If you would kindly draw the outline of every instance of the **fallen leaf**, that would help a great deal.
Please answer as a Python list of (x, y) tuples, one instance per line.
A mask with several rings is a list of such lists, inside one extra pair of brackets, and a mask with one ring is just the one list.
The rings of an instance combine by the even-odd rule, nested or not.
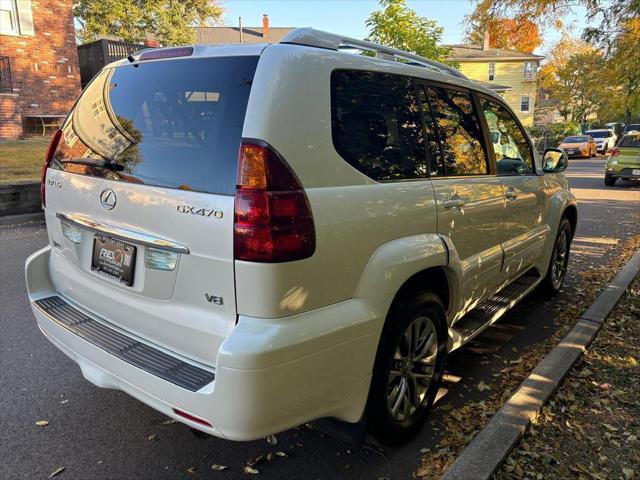
[(278, 441), (275, 435), (268, 435), (270, 436), (266, 437), (267, 442), (271, 445), (277, 445)]
[(213, 464), (211, 467), (212, 470), (219, 471), (225, 470), (229, 467), (225, 465)]
[(625, 479), (629, 480), (633, 478), (634, 478), (635, 473), (633, 469), (627, 468), (622, 468), (622, 471), (625, 477)]
[(52, 472), (49, 476), (49, 478), (53, 478), (55, 476), (59, 474), (65, 470), (65, 467), (59, 467), (59, 468)]
[(282, 451), (276, 451), (275, 454), (276, 456), (285, 458), (289, 456), (284, 452)]
[(152, 434), (148, 436), (148, 440), (151, 441), (158, 441), (159, 439), (159, 438), (156, 434)]
[(176, 423), (178, 422), (174, 419), (171, 418), (167, 420), (163, 422), (162, 421), (162, 425), (167, 425)]
[(40, 420), (36, 422), (35, 421), (35, 425), (43, 427), (49, 425), (49, 421), (45, 420)]
[(186, 471), (187, 474), (194, 474), (196, 470), (196, 467), (191, 466), (187, 468)]
[(491, 387), (484, 382), (485, 381), (480, 381), (477, 385), (478, 390), (482, 392), (483, 391), (487, 390), (491, 390)]
[(247, 462), (245, 463), (249, 466), (253, 466), (263, 461), (265, 457), (264, 453), (259, 455), (251, 459)]
[(259, 470), (251, 466), (247, 465), (246, 464), (243, 468), (243, 470), (245, 473), (253, 475), (261, 473), (259, 471)]

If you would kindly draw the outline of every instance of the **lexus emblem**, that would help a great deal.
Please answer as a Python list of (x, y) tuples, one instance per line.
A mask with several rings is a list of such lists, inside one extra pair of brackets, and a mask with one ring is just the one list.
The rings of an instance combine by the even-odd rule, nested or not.
[(112, 210), (116, 205), (116, 195), (111, 189), (106, 189), (101, 192), (100, 197), (100, 202), (103, 208), (107, 210)]

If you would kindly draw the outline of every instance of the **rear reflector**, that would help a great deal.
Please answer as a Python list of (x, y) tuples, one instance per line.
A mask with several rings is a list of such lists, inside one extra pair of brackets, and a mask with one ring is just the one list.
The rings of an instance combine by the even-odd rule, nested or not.
[(46, 207), (46, 179), (47, 171), (53, 159), (54, 155), (56, 151), (62, 135), (62, 130), (57, 130), (54, 134), (52, 138), (48, 148), (46, 152), (44, 162), (41, 173), (41, 185), (40, 192), (41, 204), (43, 208)]
[(195, 416), (188, 413), (175, 408), (172, 409), (175, 414), (193, 422), (197, 423), (201, 425), (207, 426), (212, 428), (211, 424), (205, 420)]
[(177, 48), (157, 49), (152, 49), (143, 51), (139, 58), (139, 61), (142, 61), (158, 59), (162, 59), (179, 57), (190, 56), (193, 54), (193, 47), (175, 47)]
[(620, 151), (619, 150), (617, 147), (615, 147), (610, 151), (610, 155), (611, 157), (615, 157), (619, 156)]
[(236, 259), (255, 262), (272, 263), (299, 260), (312, 256), (315, 250), (315, 229), (309, 202), (300, 182), (287, 164), (274, 149), (264, 142), (255, 140), (243, 140), (241, 145), (235, 203), (234, 245)]

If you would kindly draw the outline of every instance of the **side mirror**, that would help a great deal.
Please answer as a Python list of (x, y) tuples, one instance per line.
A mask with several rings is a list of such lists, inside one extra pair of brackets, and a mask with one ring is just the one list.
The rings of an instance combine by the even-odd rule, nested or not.
[(565, 151), (557, 148), (547, 148), (544, 153), (542, 159), (543, 167), (543, 171), (547, 173), (558, 173), (562, 172), (567, 169), (568, 163), (568, 157)]

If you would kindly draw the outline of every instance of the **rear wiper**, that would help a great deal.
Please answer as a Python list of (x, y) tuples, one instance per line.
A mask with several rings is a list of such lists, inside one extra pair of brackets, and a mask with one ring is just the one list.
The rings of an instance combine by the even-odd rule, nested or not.
[(113, 171), (120, 171), (124, 170), (124, 166), (119, 164), (115, 161), (102, 159), (84, 158), (79, 158), (77, 159), (67, 159), (61, 160), (61, 163), (84, 165), (94, 167), (102, 168)]

